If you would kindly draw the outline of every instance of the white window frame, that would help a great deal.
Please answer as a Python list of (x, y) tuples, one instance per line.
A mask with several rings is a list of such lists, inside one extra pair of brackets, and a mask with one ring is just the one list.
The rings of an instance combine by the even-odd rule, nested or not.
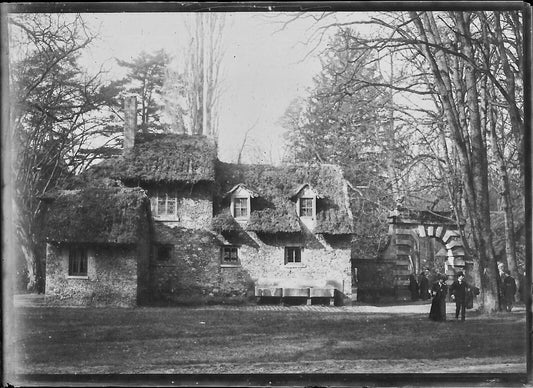
[[(308, 185), (304, 185), (300, 190), (297, 195), (296, 206), (296, 211), (298, 216), (303, 219), (310, 220), (316, 220), (316, 204), (318, 196), (316, 192)], [(303, 200), (311, 200), (312, 204), (311, 215), (302, 215), (302, 204)]]
[[(250, 218), (251, 210), (251, 198), (257, 195), (246, 188), (241, 186), (237, 186), (232, 192), (231, 196), (230, 207), (230, 212), (233, 217), (238, 221), (246, 221)], [(246, 201), (246, 215), (236, 215), (235, 209), (237, 200), (242, 201)]]
[[(286, 246), (284, 249), (284, 264), (289, 266), (294, 265), (298, 266), (302, 264), (302, 247), (300, 246)], [(293, 254), (291, 258), (294, 261), (289, 261), (289, 252), (292, 250)], [(298, 257), (299, 261), (295, 261)], [(298, 252), (297, 256), (295, 253)]]
[[(248, 219), (250, 216), (250, 209), (251, 201), (249, 195), (248, 197), (238, 196), (234, 196), (236, 197), (232, 197), (231, 205), (232, 215), (237, 219)], [(242, 215), (243, 214), (237, 215), (236, 210), (237, 203), (243, 201), (246, 205), (246, 214)]]
[[(301, 197), (299, 198), (298, 199), (298, 215), (303, 218), (315, 218), (316, 214), (316, 197)], [(311, 207), (305, 209), (310, 209), (311, 213), (310, 215), (305, 214), (307, 215), (302, 214), (302, 209), (304, 200), (307, 201), (311, 201)]]
[[(150, 201), (152, 214), (155, 219), (160, 219), (175, 220), (179, 221), (178, 210), (178, 196), (176, 191), (172, 189), (158, 189), (150, 191)], [(161, 201), (164, 201), (165, 212), (161, 213), (159, 212), (159, 208)], [(168, 210), (169, 200), (174, 202), (173, 209), (170, 213)]]

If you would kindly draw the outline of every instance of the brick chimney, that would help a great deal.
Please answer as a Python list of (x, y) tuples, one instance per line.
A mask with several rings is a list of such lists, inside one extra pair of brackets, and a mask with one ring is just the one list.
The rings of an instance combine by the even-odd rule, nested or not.
[(124, 134), (123, 151), (133, 148), (135, 139), (135, 135), (137, 130), (137, 105), (136, 96), (128, 96), (124, 98)]

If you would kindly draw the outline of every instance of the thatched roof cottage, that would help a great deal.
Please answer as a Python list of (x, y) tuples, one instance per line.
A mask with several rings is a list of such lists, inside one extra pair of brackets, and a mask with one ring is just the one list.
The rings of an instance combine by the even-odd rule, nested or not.
[(148, 198), (143, 190), (126, 188), (90, 188), (81, 190), (60, 191), (44, 199), (47, 205), (47, 221), (45, 234), (47, 241), (46, 290), (47, 301), (51, 304), (82, 305), (108, 305), (131, 306), (141, 303), (149, 297), (149, 261), (150, 219)]
[[(108, 267), (97, 266), (94, 257), (120, 264), (135, 256), (137, 275), (137, 294), (147, 292), (146, 300), (184, 302), (270, 296), (287, 298), (300, 297), (309, 302), (325, 297), (340, 303), (351, 298), (351, 281), (350, 246), (353, 221), (348, 200), (347, 188), (340, 168), (331, 165), (291, 166), (244, 165), (224, 163), (217, 160), (215, 143), (206, 137), (171, 134), (137, 134), (132, 112), (126, 118), (124, 150), (123, 155), (95, 166), (71, 182), (72, 191), (61, 192), (50, 201), (47, 265), (47, 295), (79, 304), (94, 302), (92, 282), (112, 275), (100, 271), (111, 271)], [(63, 247), (80, 245), (87, 249), (87, 274), (82, 277), (73, 276), (67, 271), (78, 259), (69, 257)], [(121, 293), (116, 288), (107, 287), (110, 300)], [(133, 266), (128, 269), (126, 282), (134, 282)], [(116, 270), (111, 270), (117, 283), (123, 282)]]

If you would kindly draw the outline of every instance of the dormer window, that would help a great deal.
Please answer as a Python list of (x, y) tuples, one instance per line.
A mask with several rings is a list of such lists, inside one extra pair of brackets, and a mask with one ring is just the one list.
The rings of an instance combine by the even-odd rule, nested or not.
[(321, 198), (316, 191), (307, 184), (304, 184), (297, 189), (292, 197), (294, 199), (296, 199), (296, 210), (299, 217), (303, 219), (316, 219), (316, 204), (317, 198)]
[(238, 220), (245, 220), (249, 219), (251, 210), (251, 199), (256, 197), (259, 195), (241, 184), (239, 184), (232, 188), (227, 194), (231, 196), (231, 200), (230, 211), (233, 217)]
[(300, 205), (300, 217), (313, 217), (314, 213), (313, 212), (314, 207), (313, 204), (315, 200), (314, 198), (301, 198), (299, 199)]
[(234, 213), (234, 217), (239, 218), (247, 218), (249, 215), (249, 205), (248, 207), (249, 198), (234, 198), (234, 207), (233, 205)]

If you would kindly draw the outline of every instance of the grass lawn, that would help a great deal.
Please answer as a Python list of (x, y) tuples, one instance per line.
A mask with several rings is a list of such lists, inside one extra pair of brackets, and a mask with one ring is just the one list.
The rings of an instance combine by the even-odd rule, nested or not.
[(127, 309), (101, 308), (16, 308), (17, 331), (12, 361), (17, 373), (65, 373), (69, 374), (90, 373), (314, 373), (377, 373), (502, 372), (525, 373), (526, 335), (525, 313), (497, 314), (493, 316), (469, 316), (466, 322), (432, 322), (423, 314), (378, 314), (374, 313), (298, 311), (288, 308), (283, 311), (265, 311), (234, 307), (205, 307), (201, 308), (161, 307)]

